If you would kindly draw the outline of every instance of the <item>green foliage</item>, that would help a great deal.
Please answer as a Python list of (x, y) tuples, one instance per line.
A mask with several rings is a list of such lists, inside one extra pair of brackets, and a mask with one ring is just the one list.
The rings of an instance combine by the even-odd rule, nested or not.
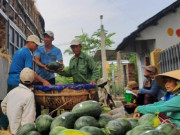
[(133, 52), (131, 55), (130, 53), (130, 57), (129, 61), (132, 63), (134, 63), (135, 67), (135, 74), (136, 82), (138, 82), (138, 74), (137, 67), (136, 56)]
[[(82, 42), (82, 50), (83, 52), (92, 56), (93, 56), (95, 52), (99, 49), (100, 49), (101, 43), (101, 33), (99, 28), (96, 32), (94, 32), (90, 37), (88, 34), (84, 33), (82, 35), (76, 36), (75, 37), (75, 38), (79, 38)], [(112, 44), (114, 44), (114, 40), (113, 42), (110, 38), (114, 35), (116, 34), (114, 33), (107, 33), (109, 32), (105, 30), (105, 46), (111, 47)], [(64, 52), (65, 55), (65, 53), (72, 54), (74, 53), (69, 49), (66, 49)]]
[[(55, 79), (56, 80), (56, 84), (72, 84), (73, 82), (73, 78), (72, 77), (68, 77), (62, 76), (58, 74)], [(69, 67), (66, 67), (62, 70), (68, 71)]]

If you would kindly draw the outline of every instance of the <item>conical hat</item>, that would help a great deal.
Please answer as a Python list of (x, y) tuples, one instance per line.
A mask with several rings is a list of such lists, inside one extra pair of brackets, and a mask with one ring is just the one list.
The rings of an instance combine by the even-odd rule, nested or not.
[(167, 72), (160, 74), (156, 75), (155, 78), (156, 81), (159, 85), (160, 86), (164, 88), (164, 81), (165, 77), (170, 77), (175, 79), (180, 80), (180, 70), (175, 70), (173, 71)]

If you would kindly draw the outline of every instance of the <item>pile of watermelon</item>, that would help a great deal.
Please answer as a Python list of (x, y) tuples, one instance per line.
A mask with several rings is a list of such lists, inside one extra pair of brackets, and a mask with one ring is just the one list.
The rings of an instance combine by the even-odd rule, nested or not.
[(40, 115), (36, 120), (35, 124), (26, 124), (19, 128), (19, 129), (16, 134), (17, 135), (180, 135), (180, 130), (172, 125), (170, 124), (161, 124), (155, 127), (154, 124), (154, 120), (156, 117), (156, 115), (150, 114), (143, 115), (139, 120), (131, 118), (120, 118), (113, 120), (111, 116), (107, 114), (102, 114), (102, 109), (99, 103), (95, 101), (91, 100), (87, 101), (85, 101), (78, 104), (74, 106), (71, 112), (66, 112), (58, 116), (54, 119), (52, 118), (48, 115)]

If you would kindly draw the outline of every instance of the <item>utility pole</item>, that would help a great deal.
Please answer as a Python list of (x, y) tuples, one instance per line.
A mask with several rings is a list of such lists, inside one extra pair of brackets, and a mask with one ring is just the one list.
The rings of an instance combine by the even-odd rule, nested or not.
[[(101, 25), (101, 29), (100, 27), (101, 31), (101, 54), (102, 66), (102, 70), (103, 80), (104, 82), (108, 80), (106, 70), (106, 59), (107, 61), (106, 57), (105, 42), (105, 38), (104, 27), (102, 23), (103, 15), (100, 15)], [(106, 85), (107, 87), (106, 88), (108, 92), (109, 94), (110, 92), (109, 87), (108, 86), (110, 85)]]

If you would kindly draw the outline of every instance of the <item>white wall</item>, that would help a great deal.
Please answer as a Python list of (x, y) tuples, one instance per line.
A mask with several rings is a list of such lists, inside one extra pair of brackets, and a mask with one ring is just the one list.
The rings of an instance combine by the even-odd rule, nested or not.
[[(141, 37), (137, 39), (146, 40), (151, 39), (155, 39), (155, 48), (159, 48), (164, 50), (164, 49), (168, 48), (173, 45), (175, 45), (180, 42), (180, 36), (179, 38), (176, 34), (176, 30), (179, 29), (180, 29), (180, 8), (178, 8), (176, 12), (171, 12), (159, 20), (157, 25), (153, 26), (150, 26), (141, 32), (140, 35)], [(175, 33), (171, 36), (169, 36), (167, 32), (168, 28), (172, 28), (174, 32)]]

